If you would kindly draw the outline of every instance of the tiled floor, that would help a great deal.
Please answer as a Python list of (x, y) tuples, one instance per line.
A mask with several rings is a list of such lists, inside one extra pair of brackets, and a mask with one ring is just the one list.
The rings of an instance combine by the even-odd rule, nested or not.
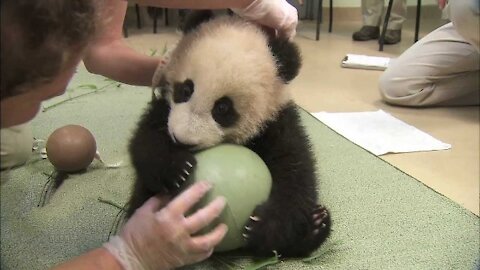
[[(447, 143), (452, 144), (452, 149), (444, 151), (385, 155), (381, 157), (401, 170), (414, 177), (433, 189), (457, 202), (479, 216), (479, 169), (480, 165), (479, 150), (479, 107), (414, 109), (388, 106), (381, 101), (378, 92), (377, 82), (381, 72), (364, 70), (344, 69), (340, 68), (340, 62), (346, 53), (351, 53), (395, 57), (413, 43), (413, 19), (404, 24), (402, 42), (397, 45), (385, 45), (385, 52), (379, 52), (377, 41), (361, 42), (352, 42), (351, 35), (361, 24), (357, 21), (335, 21), (333, 33), (328, 33), (323, 25), (319, 42), (314, 40), (315, 27), (312, 21), (302, 22), (299, 26), (296, 41), (301, 48), (304, 60), (303, 67), (300, 74), (291, 85), (293, 95), (298, 104), (311, 112), (320, 111), (338, 112), (343, 111), (368, 111), (381, 109)], [(165, 44), (170, 47), (179, 37), (174, 28), (164, 28), (162, 23), (158, 34), (153, 34), (150, 26), (137, 31), (132, 25), (129, 29), (130, 37), (126, 40), (132, 47), (147, 54), (154, 48), (161, 52)], [(422, 21), (421, 37), (443, 23), (438, 18)], [(424, 205), (418, 207), (429, 207)]]

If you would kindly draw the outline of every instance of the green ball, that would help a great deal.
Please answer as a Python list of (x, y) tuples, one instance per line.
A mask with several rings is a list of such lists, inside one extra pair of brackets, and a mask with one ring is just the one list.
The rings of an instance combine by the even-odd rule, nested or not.
[(223, 251), (227, 251), (239, 248), (245, 245), (245, 241), (242, 235), (245, 225), (256, 206), (264, 202), (268, 199), (270, 193), (272, 181), (271, 174), (263, 160), (254, 152), (244, 146), (229, 144), (222, 144), (217, 146), (204, 150), (195, 154), (197, 160), (197, 164), (194, 173), (190, 176), (189, 181), (206, 181), (213, 183), (213, 187), (209, 193), (197, 204), (195, 209), (202, 208), (218, 196), (224, 196), (228, 202), (221, 216), (200, 232), (200, 235), (210, 231), (222, 222), (227, 225), (229, 230), (223, 240), (215, 249), (216, 252)]

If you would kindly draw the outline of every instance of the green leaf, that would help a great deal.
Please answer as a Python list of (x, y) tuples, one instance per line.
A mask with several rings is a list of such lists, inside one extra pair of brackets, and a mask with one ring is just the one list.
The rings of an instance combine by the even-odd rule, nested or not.
[(84, 84), (77, 86), (77, 88), (86, 89), (96, 90), (99, 88), (96, 85), (92, 84)]
[(264, 268), (264, 267), (274, 265), (280, 262), (279, 257), (276, 251), (273, 252), (276, 254), (272, 257), (261, 260), (247, 267), (246, 270), (258, 270)]
[(150, 49), (150, 56), (154, 56), (157, 52), (157, 49)]
[(121, 206), (118, 204), (112, 201), (101, 198), (103, 197), (98, 197), (98, 201), (104, 203), (108, 204), (115, 207), (120, 210), (125, 211), (126, 211), (126, 208)]
[(162, 56), (166, 54), (168, 50), (167, 43), (165, 43), (165, 44), (162, 51)]
[(226, 260), (219, 256), (212, 256), (212, 259), (218, 262), (224, 266), (228, 269), (231, 270), (235, 270), (235, 264), (227, 260)]

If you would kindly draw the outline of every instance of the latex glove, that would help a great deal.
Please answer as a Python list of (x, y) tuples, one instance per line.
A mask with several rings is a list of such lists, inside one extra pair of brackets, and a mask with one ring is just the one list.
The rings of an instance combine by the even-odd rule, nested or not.
[(298, 14), (296, 8), (291, 5), (285, 0), (255, 0), (250, 5), (243, 9), (232, 9), (235, 13), (244, 18), (272, 28), (277, 30), (277, 35), (291, 40), (295, 35), (298, 22)]
[(448, 0), (438, 0), (438, 5), (440, 9), (444, 9), (446, 5), (447, 1)]
[(208, 205), (187, 217), (183, 216), (189, 209), (204, 196), (207, 191), (211, 188), (211, 184), (204, 182), (198, 182), (176, 197), (166, 206), (161, 209), (162, 201), (156, 197), (152, 197), (140, 208), (134, 214), (125, 225), (119, 235), (111, 238), (104, 246), (110, 253), (114, 255), (126, 270), (161, 269), (170, 269), (201, 261), (209, 257), (213, 252), (214, 247), (222, 240), (227, 231), (227, 225), (221, 224), (207, 234), (198, 236), (192, 236), (220, 215), (226, 203), (224, 197), (218, 197)]

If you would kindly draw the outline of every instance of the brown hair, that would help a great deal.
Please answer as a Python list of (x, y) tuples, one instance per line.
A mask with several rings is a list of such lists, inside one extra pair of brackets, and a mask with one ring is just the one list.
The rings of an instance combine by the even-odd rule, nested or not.
[(25, 92), (25, 88), (50, 81), (56, 76), (73, 55), (78, 55), (79, 51), (84, 49), (95, 33), (96, 25), (96, 16), (94, 0), (1, 0), (1, 79), (0, 98), (2, 99)]

